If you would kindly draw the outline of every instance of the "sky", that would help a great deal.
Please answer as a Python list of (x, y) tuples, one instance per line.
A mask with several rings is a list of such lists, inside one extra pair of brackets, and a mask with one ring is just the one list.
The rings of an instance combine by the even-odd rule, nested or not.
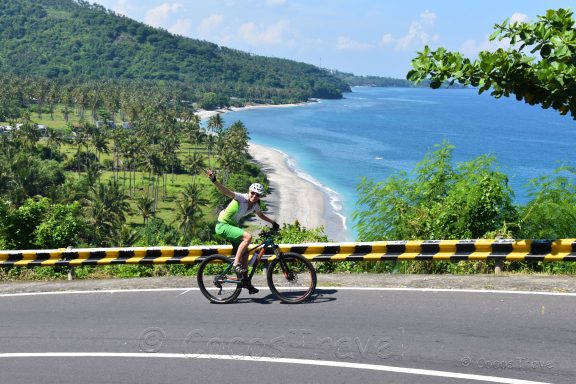
[(382, 0), (118, 0), (89, 0), (120, 14), (155, 27), (159, 27), (178, 35), (207, 41), (223, 46), (255, 54), (294, 60), (354, 74), (404, 78), (410, 69), (410, 62), (425, 45), (435, 48), (441, 47), (460, 52), (474, 60), (479, 51), (506, 47), (507, 42), (490, 42), (488, 38), (495, 24), (508, 19), (520, 21), (534, 21), (548, 9), (569, 8), (576, 11), (576, 0), (408, 0), (404, 1)]

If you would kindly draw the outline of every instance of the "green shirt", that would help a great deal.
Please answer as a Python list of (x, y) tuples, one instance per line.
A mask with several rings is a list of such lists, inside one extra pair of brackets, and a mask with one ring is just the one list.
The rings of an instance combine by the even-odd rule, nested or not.
[(258, 203), (255, 203), (250, 206), (249, 198), (248, 194), (241, 194), (234, 191), (234, 198), (228, 205), (225, 209), (221, 211), (218, 217), (218, 221), (221, 222), (236, 226), (242, 218), (253, 213), (257, 213), (261, 212), (260, 208)]

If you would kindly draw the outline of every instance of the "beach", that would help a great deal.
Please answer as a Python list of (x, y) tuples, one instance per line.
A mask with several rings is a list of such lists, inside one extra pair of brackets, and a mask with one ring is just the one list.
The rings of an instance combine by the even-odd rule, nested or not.
[(337, 241), (345, 241), (349, 240), (341, 217), (331, 209), (329, 196), (315, 184), (301, 177), (292, 169), (288, 166), (286, 155), (280, 151), (272, 148), (250, 143), (249, 152), (252, 157), (262, 168), (268, 177), (270, 184), (268, 194), (264, 199), (267, 206), (267, 213), (279, 223), (293, 224), (296, 220), (305, 228), (314, 228), (323, 227), (330, 240)]
[(207, 110), (199, 109), (194, 113), (202, 120), (206, 120), (215, 115), (224, 113), (237, 111), (249, 109), (266, 108), (286, 108), (305, 105), (308, 103), (293, 103), (291, 104), (263, 104), (249, 105), (242, 107), (230, 107), (221, 109), (213, 110)]
[[(292, 168), (288, 164), (288, 158), (286, 154), (276, 149), (256, 144), (251, 142), (249, 148), (249, 153), (253, 160), (260, 165), (271, 183), (267, 194), (263, 199), (267, 207), (266, 213), (280, 224), (293, 224), (296, 220), (304, 227), (312, 229), (322, 227), (330, 240), (335, 241), (351, 241), (345, 226), (344, 217), (338, 214), (331, 205), (331, 197), (328, 190), (324, 190), (318, 185), (302, 177)], [(214, 111), (199, 111), (195, 113), (204, 121), (214, 115), (243, 109), (281, 107), (283, 108), (302, 105), (300, 104), (286, 104), (282, 105), (261, 105), (238, 108), (222, 109)]]

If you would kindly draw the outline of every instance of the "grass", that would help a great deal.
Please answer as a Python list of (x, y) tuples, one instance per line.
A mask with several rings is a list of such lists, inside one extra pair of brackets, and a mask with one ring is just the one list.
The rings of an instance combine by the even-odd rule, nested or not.
[[(194, 265), (104, 265), (100, 266), (80, 266), (74, 267), (75, 279), (102, 279), (125, 278), (137, 278), (150, 277), (173, 276), (189, 277), (196, 276), (198, 266)], [(4, 267), (0, 269), (0, 281), (43, 281), (68, 280), (69, 267)]]
[[(185, 187), (193, 181), (193, 177), (189, 174), (167, 174), (166, 196), (164, 199), (160, 191), (157, 205), (156, 216), (168, 224), (172, 224), (176, 219), (177, 200)], [(66, 131), (69, 125), (79, 123), (83, 120), (75, 113), (70, 113), (67, 122), (61, 112), (63, 105), (57, 105), (53, 117), (48, 113), (44, 112), (40, 115), (33, 110), (31, 114), (31, 121), (53, 129)], [(149, 181), (148, 172), (136, 172), (136, 180), (137, 186), (135, 195), (128, 199), (131, 211), (127, 218), (127, 223), (132, 226), (138, 226), (143, 225), (143, 220), (137, 209), (137, 198), (147, 193)], [(181, 161), (191, 154), (197, 152), (202, 153), (207, 158), (204, 148), (200, 148), (184, 142), (177, 152)], [(74, 144), (65, 144), (60, 147), (59, 152), (69, 158), (73, 158), (78, 150)], [(130, 182), (122, 170), (118, 172), (118, 182), (127, 188)], [(114, 177), (114, 171), (103, 171), (100, 177), (101, 182), (105, 183)], [(101, 163), (114, 158), (112, 153), (103, 153), (98, 156)], [(85, 111), (85, 120), (93, 123), (90, 111)], [(196, 183), (208, 185), (202, 178), (197, 176)], [(211, 208), (206, 208), (206, 215), (212, 215)], [(116, 115), (115, 124), (120, 124), (119, 114)], [(68, 171), (67, 176), (78, 173), (75, 171)], [(113, 148), (111, 140), (108, 147)], [(5, 122), (0, 124), (8, 124)]]
[[(174, 175), (170, 174), (168, 178), (166, 198), (162, 198), (160, 190), (159, 195), (156, 216), (168, 224), (172, 224), (176, 219), (177, 202), (180, 195), (186, 186), (192, 182), (192, 176), (185, 174), (180, 174)], [(147, 189), (148, 177), (147, 173), (141, 172), (137, 172), (136, 177), (136, 192), (133, 198), (128, 199), (131, 208), (131, 212), (127, 219), (127, 223), (131, 225), (143, 225), (143, 219), (140, 215), (137, 208), (137, 198), (147, 193)], [(110, 171), (104, 171), (101, 176), (101, 182), (105, 183), (114, 178), (114, 173)], [(119, 184), (128, 188), (129, 182), (127, 178), (124, 178), (121, 171), (118, 178)], [(210, 209), (206, 209), (206, 214), (210, 214)], [(201, 178), (197, 178), (197, 183), (201, 182)]]

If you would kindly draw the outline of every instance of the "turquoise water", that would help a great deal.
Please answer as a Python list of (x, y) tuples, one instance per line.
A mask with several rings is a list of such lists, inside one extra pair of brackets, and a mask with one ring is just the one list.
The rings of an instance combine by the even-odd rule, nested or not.
[(436, 90), (426, 89), (357, 87), (342, 100), (327, 100), (294, 107), (250, 109), (223, 114), (226, 126), (240, 119), (247, 128), (253, 142), (278, 149), (291, 156), (293, 168), (302, 175), (312, 179), (330, 194), (332, 207), (343, 216), (352, 240), (355, 233), (351, 219), (357, 200), (356, 188), (363, 176), (379, 181), (399, 171), (411, 171), (427, 152), (434, 149), (434, 145), (446, 140), (455, 146), (454, 161), (466, 161), (485, 153), (494, 155), (502, 170), (508, 175), (518, 203), (525, 203), (528, 199), (526, 185), (530, 179), (550, 174), (555, 169), (562, 165), (574, 165), (574, 147), (576, 143), (576, 122), (567, 116), (560, 116), (557, 112), (505, 98), (497, 100), (487, 95), (479, 95), (473, 89), (450, 89)]

